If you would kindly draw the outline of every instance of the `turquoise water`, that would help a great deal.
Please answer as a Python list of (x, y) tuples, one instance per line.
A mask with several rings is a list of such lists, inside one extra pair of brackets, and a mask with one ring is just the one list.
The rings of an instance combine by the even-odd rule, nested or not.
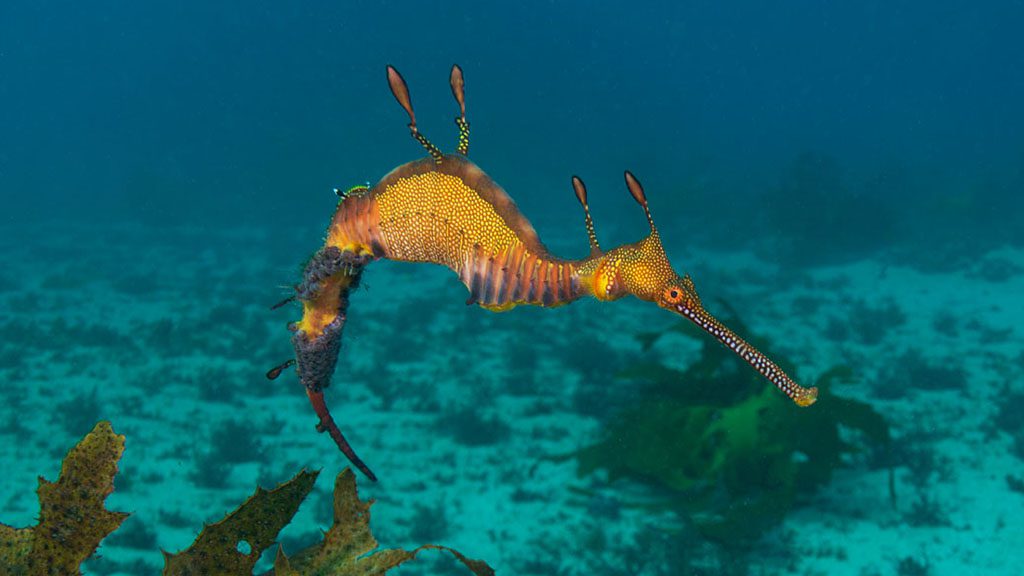
[[(36, 476), (56, 479), (63, 456), (100, 419), (128, 438), (116, 486), (106, 505), (133, 514), (84, 567), (86, 574), (155, 574), (163, 567), (160, 549), (177, 552), (261, 486), (272, 487), (305, 468), (323, 470), (313, 492), (278, 539), (289, 554), (311, 545), (330, 524), (331, 480), (348, 464), (317, 423), (292, 369), (270, 382), (263, 373), (293, 354), (286, 325), (302, 313), (296, 304), (270, 311), (301, 280), (302, 264), (320, 247), (340, 189), (377, 180), (395, 166), (423, 156), (387, 88), (384, 66), (394, 64), (408, 81), (420, 129), (445, 151), (457, 144), (448, 72), (456, 61), (465, 72), (472, 159), (509, 192), (552, 252), (573, 259), (587, 255), (587, 237), (569, 176), (585, 178), (598, 236), (605, 247), (636, 241), (648, 232), (645, 218), (621, 183), (624, 168), (641, 178), (673, 267), (692, 275), (706, 308), (764, 348), (804, 385), (845, 367), (816, 405), (799, 409), (672, 315), (636, 299), (494, 313), (465, 304), (466, 290), (447, 269), (380, 261), (368, 267), (352, 303), (339, 366), (326, 396), (337, 421), (381, 481), (359, 479), (361, 496), (374, 499), (373, 531), (384, 548), (445, 543), (504, 574), (1015, 574), (1024, 535), (1024, 352), (1024, 220), (1023, 6), (1020, 2), (824, 5), (531, 3), (473, 8), (452, 3), (150, 4), (15, 2), (0, 6), (0, 184), (5, 208), (0, 214), (0, 457), (4, 461), (0, 522), (23, 527), (37, 521)], [(441, 556), (426, 553), (397, 574), (469, 573)], [(274, 547), (256, 569), (269, 570)]]

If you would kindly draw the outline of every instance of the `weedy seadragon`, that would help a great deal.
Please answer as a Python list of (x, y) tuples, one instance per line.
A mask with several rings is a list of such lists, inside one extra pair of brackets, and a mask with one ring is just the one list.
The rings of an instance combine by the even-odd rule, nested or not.
[(395, 67), (386, 67), (391, 92), (408, 115), (411, 134), (430, 155), (397, 167), (373, 186), (359, 186), (337, 193), (341, 197), (327, 232), (325, 244), (309, 261), (294, 294), (274, 308), (298, 299), (304, 309), (300, 321), (289, 324), (296, 356), (266, 373), (272, 380), (293, 364), (319, 419), (318, 431), (327, 431), (352, 464), (373, 480), (377, 479), (350, 446), (328, 410), (324, 397), (337, 363), (350, 297), (368, 263), (381, 259), (440, 264), (454, 271), (469, 290), (468, 304), (477, 304), (491, 311), (507, 311), (518, 305), (561, 306), (586, 296), (609, 302), (630, 294), (688, 319), (734, 352), (801, 407), (814, 403), (818, 389), (799, 386), (779, 366), (705, 311), (690, 275), (679, 276), (669, 264), (641, 182), (628, 170), (624, 174), (626, 187), (645, 213), (651, 233), (641, 241), (603, 250), (596, 237), (583, 181), (574, 175), (570, 182), (583, 209), (590, 248), (589, 256), (581, 260), (564, 259), (551, 254), (508, 194), (468, 158), (469, 128), (465, 113), (463, 72), (456, 64), (450, 72), (450, 85), (460, 113), (455, 119), (460, 135), (455, 153), (442, 153), (418, 129), (407, 85)]

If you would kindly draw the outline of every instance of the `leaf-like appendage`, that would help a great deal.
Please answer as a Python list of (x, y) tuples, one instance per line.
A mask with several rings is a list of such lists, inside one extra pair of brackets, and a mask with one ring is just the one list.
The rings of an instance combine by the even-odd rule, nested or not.
[[(104, 537), (119, 527), (128, 514), (104, 509), (105, 498), (112, 492), (118, 462), (124, 450), (124, 437), (113, 433), (110, 422), (100, 423), (68, 453), (63, 463), (60, 479), (52, 483), (39, 478), (40, 524), (19, 530), (0, 523), (0, 576), (20, 576), (41, 574), (80, 575), (80, 564), (92, 554)], [(191, 547), (177, 554), (165, 553), (164, 575), (171, 576), (251, 574), (262, 553), (274, 543), (281, 529), (289, 523), (300, 505), (312, 489), (318, 474), (303, 471), (270, 492), (259, 487), (252, 497), (218, 523), (205, 526)], [(334, 523), (322, 542), (298, 554), (290, 561), (279, 548), (273, 571), (274, 576), (328, 576), (379, 575), (413, 558), (422, 550), (433, 549), (448, 551), (478, 576), (494, 576), (494, 571), (483, 561), (470, 559), (448, 547), (428, 544), (412, 550), (385, 550), (373, 553), (378, 545), (369, 528), (369, 509), (372, 502), (359, 501), (353, 472), (346, 468), (336, 479), (334, 498)]]
[(0, 523), (0, 576), (5, 576), (17, 574), (23, 574), (27, 566), (28, 555), (31, 551), (32, 539), (32, 528), (17, 529)]
[(379, 546), (370, 529), (370, 507), (374, 501), (361, 501), (358, 496), (354, 472), (347, 468), (336, 477), (334, 496), (334, 523), (325, 535), (324, 541), (298, 553), (290, 561), (280, 550), (275, 565), (275, 576), (292, 576), (296, 574), (307, 576), (321, 575), (342, 576), (374, 576), (379, 575), (413, 558), (424, 549), (444, 550), (451, 553), (477, 576), (493, 576), (494, 572), (485, 562), (469, 559), (457, 551), (447, 547), (428, 544), (411, 551), (396, 549), (383, 550), (372, 553)]
[(449, 552), (458, 560), (478, 576), (494, 576), (495, 572), (487, 563), (481, 560), (476, 560), (468, 558), (458, 551), (448, 547), (439, 545), (427, 544), (420, 547), (413, 552), (416, 553), (424, 549), (435, 549)]
[(312, 489), (318, 473), (303, 470), (292, 479), (270, 491), (260, 488), (242, 505), (219, 522), (204, 527), (194, 543), (188, 549), (173, 555), (165, 552), (164, 576), (175, 576), (217, 574), (251, 574), (254, 566), (263, 552), (274, 543), (280, 530), (289, 523), (300, 505)]
[(119, 527), (128, 514), (121, 512), (112, 512), (104, 508), (104, 500), (113, 490), (113, 480), (118, 471), (117, 464), (124, 450), (124, 436), (115, 434), (109, 422), (101, 421), (68, 453), (63, 462), (60, 476), (55, 483), (39, 478), (40, 523), (31, 529), (31, 549), (26, 558), (27, 569), (29, 574), (80, 574), (80, 564), (94, 552), (101, 540)]
[(279, 546), (275, 560), (273, 572), (272, 571), (273, 576), (301, 576), (299, 572), (291, 568), (289, 559), (287, 557), (284, 553), (282, 548)]

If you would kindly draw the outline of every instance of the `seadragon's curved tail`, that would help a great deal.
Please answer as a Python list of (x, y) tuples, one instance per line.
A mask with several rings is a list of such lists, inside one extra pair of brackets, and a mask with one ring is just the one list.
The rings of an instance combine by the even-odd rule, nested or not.
[(307, 313), (304, 322), (290, 324), (289, 328), (293, 331), (292, 342), (296, 357), (267, 372), (268, 379), (276, 379), (284, 369), (294, 364), (312, 406), (319, 419), (317, 426), (318, 432), (327, 432), (350, 462), (371, 480), (376, 481), (376, 476), (355, 452), (335, 422), (326, 403), (323, 390), (329, 386), (338, 359), (351, 291), (357, 288), (364, 268), (373, 258), (368, 254), (361, 255), (329, 246), (316, 253), (305, 267), (303, 282), (296, 287), (296, 295), (275, 306), (275, 308), (296, 299), (302, 302)]

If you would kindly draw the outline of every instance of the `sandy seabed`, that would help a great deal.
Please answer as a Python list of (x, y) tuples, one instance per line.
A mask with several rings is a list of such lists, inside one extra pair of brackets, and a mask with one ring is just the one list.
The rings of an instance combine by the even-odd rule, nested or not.
[[(108, 419), (128, 439), (119, 479), (107, 507), (133, 513), (122, 529), (104, 543), (87, 573), (158, 573), (161, 548), (173, 551), (189, 546), (204, 522), (216, 521), (250, 495), (257, 483), (271, 487), (305, 467), (323, 470), (316, 489), (281, 538), (288, 551), (312, 542), (329, 523), (331, 478), (347, 463), (327, 437), (314, 432), (315, 419), (292, 372), (271, 383), (262, 374), (292, 354), (285, 323), (298, 318), (298, 307), (268, 310), (299, 277), (301, 257), (315, 251), (318, 234), (305, 230), (93, 228), (56, 225), (0, 227), (5, 266), (0, 271), (0, 455), (5, 465), (0, 520), (18, 527), (35, 522), (37, 475), (55, 479), (62, 455), (99, 419)], [(629, 299), (609, 305), (586, 301), (551, 310), (522, 307), (500, 315), (464, 305), (466, 291), (450, 272), (434, 266), (381, 262), (370, 265), (352, 302), (341, 361), (327, 400), (354, 447), (382, 481), (360, 483), (361, 496), (375, 498), (373, 530), (384, 547), (441, 543), (488, 562), (502, 574), (661, 574), (674, 546), (703, 559), (711, 574), (719, 559), (707, 544), (694, 543), (675, 515), (630, 504), (651, 498), (640, 484), (577, 476), (575, 460), (561, 457), (601, 439), (602, 418), (634, 396), (613, 368), (654, 355), (679, 368), (696, 358), (700, 344), (680, 336), (644, 353), (634, 334), (671, 327), (675, 319), (656, 307)], [(958, 273), (932, 274), (870, 260), (811, 270), (786, 270), (748, 254), (670, 248), (679, 268), (691, 272), (709, 311), (724, 297), (752, 330), (771, 339), (799, 368), (798, 379), (807, 382), (839, 362), (853, 367), (858, 379), (837, 392), (869, 402), (889, 420), (895, 441), (917, 457), (895, 463), (896, 506), (892, 505), (887, 474), (854, 459), (754, 548), (752, 574), (902, 575), (912, 562), (931, 567), (929, 574), (1017, 574), (1024, 555), (1024, 494), (1011, 489), (1008, 477), (1024, 478), (1024, 448), (995, 423), (1005, 397), (1024, 390), (1024, 252), (1004, 248)], [(396, 573), (457, 573), (445, 561), (428, 559)], [(962, 382), (915, 381), (915, 376), (962, 374)], [(581, 398), (606, 404), (605, 409), (580, 411)], [(949, 368), (945, 371), (909, 370), (908, 365)]]

